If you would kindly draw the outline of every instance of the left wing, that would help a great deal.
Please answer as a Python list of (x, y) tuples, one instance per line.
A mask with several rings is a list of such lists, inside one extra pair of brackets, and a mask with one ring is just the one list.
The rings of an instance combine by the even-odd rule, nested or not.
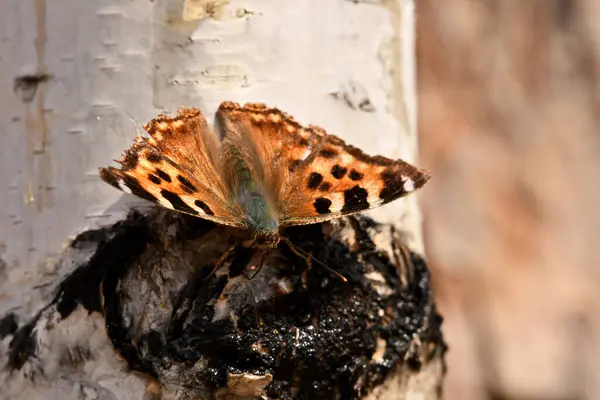
[(144, 126), (150, 137), (136, 137), (132, 146), (127, 150), (120, 161), (121, 168), (109, 167), (100, 169), (100, 178), (118, 189), (156, 203), (164, 207), (226, 225), (242, 228), (247, 228), (245, 215), (232, 200), (223, 182), (217, 166), (219, 144), (215, 135), (208, 127), (205, 119), (198, 109), (180, 109), (176, 117), (159, 116)]

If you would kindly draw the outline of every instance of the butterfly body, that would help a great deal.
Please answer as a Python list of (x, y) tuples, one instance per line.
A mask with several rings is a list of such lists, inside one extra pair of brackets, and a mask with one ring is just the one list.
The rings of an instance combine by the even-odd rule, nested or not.
[(279, 241), (279, 224), (276, 211), (265, 187), (253, 176), (252, 171), (241, 155), (240, 150), (230, 146), (225, 149), (233, 154), (228, 157), (235, 166), (233, 176), (235, 195), (235, 203), (238, 204), (245, 218), (246, 230), (250, 234), (250, 238), (246, 247), (266, 247), (264, 248), (276, 247)]
[(405, 195), (423, 186), (429, 178), (427, 173), (401, 160), (393, 160), (379, 156), (370, 156), (316, 126), (302, 126), (290, 116), (274, 108), (269, 108), (262, 104), (247, 104), (243, 106), (230, 102), (223, 102), (216, 114), (216, 130), (221, 140), (212, 131), (198, 109), (180, 109), (176, 117), (159, 116), (144, 126), (150, 137), (137, 137), (120, 161), (121, 168), (100, 168), (100, 175), (103, 180), (119, 189), (175, 210), (246, 231), (249, 239), (244, 242), (246, 247), (265, 248), (277, 247), (280, 239), (280, 230), (288, 226), (317, 223), (380, 206)]
[(250, 247), (267, 248), (276, 248), (279, 241), (279, 232), (280, 226), (276, 214), (265, 195), (258, 191), (250, 191), (244, 191), (238, 195), (237, 200), (240, 205), (246, 214), (247, 230), (251, 237)]

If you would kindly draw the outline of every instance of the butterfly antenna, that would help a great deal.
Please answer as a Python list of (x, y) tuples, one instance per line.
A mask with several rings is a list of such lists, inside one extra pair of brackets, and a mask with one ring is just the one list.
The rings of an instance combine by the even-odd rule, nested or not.
[(326, 269), (346, 283), (348, 282), (347, 278), (341, 274), (325, 264), (313, 256), (309, 253), (296, 246), (288, 239), (282, 236), (281, 238), (286, 244), (290, 249), (294, 253), (304, 259), (308, 258), (314, 260), (318, 264)]
[(247, 278), (248, 279), (245, 284), (251, 295), (252, 302), (254, 306), (253, 308), (258, 324), (261, 325), (263, 324), (261, 319), (258, 310), (259, 305), (255, 294), (250, 283), (250, 282), (261, 270), (264, 263), (266, 252), (263, 252), (260, 256), (259, 267), (258, 265), (257, 271), (253, 273), (251, 277)]
[(216, 262), (212, 270), (207, 276), (202, 279), (202, 281), (205, 281), (212, 277), (220, 267), (222, 267), (229, 257), (233, 253), (239, 243), (236, 242), (229, 247)]
[(261, 271), (262, 267), (263, 267), (267, 252), (265, 251), (263, 251), (259, 259), (259, 264), (256, 270), (248, 279), (251, 280)]

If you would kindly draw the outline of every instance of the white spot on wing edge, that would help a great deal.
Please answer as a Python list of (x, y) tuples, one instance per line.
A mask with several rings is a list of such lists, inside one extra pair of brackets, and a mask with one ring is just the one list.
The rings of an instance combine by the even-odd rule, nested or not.
[(343, 192), (331, 192), (333, 193), (328, 193), (325, 197), (329, 199), (332, 203), (330, 207), (329, 208), (332, 213), (340, 212), (344, 205), (344, 196)]
[(367, 201), (369, 204), (369, 208), (373, 208), (377, 207), (382, 204), (382, 200), (379, 196), (379, 194), (383, 188), (383, 181), (377, 180), (378, 181), (368, 182), (363, 186), (367, 191), (368, 196), (367, 197)]
[(157, 197), (158, 201), (162, 206), (170, 209), (174, 209), (172, 203), (162, 196), (163, 195), (159, 193), (159, 195), (155, 197)]
[(369, 208), (373, 208), (376, 207), (382, 203), (382, 201), (377, 193), (371, 193), (369, 192), (367, 199), (368, 205), (369, 203)]
[(355, 162), (355, 158), (349, 154), (344, 152), (342, 152), (339, 157), (340, 163), (344, 166), (351, 166), (352, 163)]
[(117, 181), (118, 187), (119, 185), (120, 190), (128, 194), (132, 194), (132, 190), (128, 187), (125, 184), (122, 179), (118, 179)]
[(174, 208), (170, 201), (169, 201), (162, 195), (160, 186), (152, 185), (148, 185), (148, 186), (144, 188), (146, 190), (157, 199), (158, 203), (162, 206), (169, 209), (174, 209)]
[(406, 192), (411, 192), (415, 190), (414, 186), (414, 182), (410, 177), (406, 176), (402, 176), (404, 188)]
[(301, 161), (304, 161), (312, 152), (313, 151), (309, 149), (305, 149), (303, 153), (300, 158)]

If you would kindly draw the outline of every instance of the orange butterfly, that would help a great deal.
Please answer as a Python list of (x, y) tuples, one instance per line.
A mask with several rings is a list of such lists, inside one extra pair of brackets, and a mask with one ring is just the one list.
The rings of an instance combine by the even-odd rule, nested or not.
[(393, 160), (380, 156), (370, 156), (316, 126), (303, 127), (287, 114), (261, 104), (247, 104), (243, 107), (233, 102), (222, 102), (216, 114), (216, 131), (221, 135), (221, 141), (210, 129), (205, 118), (197, 108), (180, 109), (176, 117), (159, 116), (144, 127), (151, 137), (137, 137), (120, 161), (120, 169), (112, 167), (99, 169), (103, 180), (119, 189), (175, 210), (226, 225), (245, 230), (249, 234), (244, 246), (264, 249), (277, 247), (280, 240), (280, 230), (288, 226), (318, 223), (380, 206), (417, 190), (429, 180), (429, 174), (401, 160)]

